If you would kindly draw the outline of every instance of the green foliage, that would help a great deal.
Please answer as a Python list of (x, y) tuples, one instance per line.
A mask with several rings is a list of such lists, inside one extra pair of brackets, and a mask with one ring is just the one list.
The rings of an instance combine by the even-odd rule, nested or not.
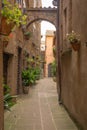
[(75, 43), (76, 45), (76, 43), (80, 42), (80, 35), (76, 34), (73, 30), (70, 34), (67, 34), (67, 40), (71, 43)]
[(37, 67), (36, 66), (35, 71), (36, 80), (40, 79), (40, 75), (41, 71), (39, 67)]
[(10, 110), (10, 107), (14, 105), (14, 102), (11, 100), (15, 97), (10, 95), (10, 90), (11, 90), (9, 86), (7, 84), (3, 84), (4, 90), (4, 108), (8, 110)]
[(31, 33), (27, 31), (28, 32), (26, 32), (23, 34), (30, 37), (31, 35)]
[(55, 57), (56, 55), (56, 46), (53, 46), (53, 53)]
[(32, 70), (30, 69), (26, 69), (28, 70), (23, 70), (22, 73), (22, 81), (24, 86), (28, 86), (34, 83), (35, 79), (34, 81), (34, 75)]
[(34, 84), (35, 84), (36, 80), (39, 79), (40, 75), (40, 71), (39, 68), (34, 68), (30, 67), (27, 69), (22, 71), (22, 81), (24, 86), (28, 86)]
[(55, 78), (56, 74), (57, 69), (56, 71), (56, 69), (57, 65), (55, 59), (52, 64), (52, 74)]
[(4, 90), (4, 95), (10, 93), (11, 88), (6, 84), (3, 84)]
[(23, 15), (21, 10), (19, 8), (17, 4), (14, 5), (14, 6), (9, 2), (6, 0), (4, 0), (4, 6), (1, 12), (2, 16), (6, 17), (7, 18), (7, 22), (8, 24), (12, 22), (16, 24), (18, 27), (21, 23), (22, 25), (26, 24), (26, 17), (27, 19), (26, 15)]
[(29, 63), (35, 63), (35, 60), (32, 58), (28, 58), (27, 61)]
[(5, 96), (4, 94), (4, 108), (8, 110), (10, 110), (10, 107), (13, 106), (14, 103), (12, 101), (12, 96), (10, 94), (6, 94)]

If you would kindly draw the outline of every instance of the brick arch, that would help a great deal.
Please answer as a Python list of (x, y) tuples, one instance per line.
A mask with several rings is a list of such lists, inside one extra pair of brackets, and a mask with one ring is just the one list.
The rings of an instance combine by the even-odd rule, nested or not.
[(54, 25), (56, 29), (56, 26), (54, 22), (47, 19), (42, 18), (38, 18), (36, 19), (35, 19), (31, 21), (27, 24), (27, 28), (34, 22), (39, 21), (39, 20), (43, 21), (43, 20), (48, 22)]
[(28, 18), (28, 22), (27, 27), (32, 23), (38, 20), (43, 20), (47, 21), (51, 23), (56, 27), (57, 27), (57, 8), (52, 8), (48, 7), (50, 8), (30, 8), (26, 10), (26, 11)]

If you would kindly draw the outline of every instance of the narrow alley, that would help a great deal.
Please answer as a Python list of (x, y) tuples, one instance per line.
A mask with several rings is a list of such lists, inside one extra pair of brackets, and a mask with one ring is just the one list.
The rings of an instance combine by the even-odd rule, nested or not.
[(29, 91), (29, 94), (27, 95), (20, 95), (22, 96), (18, 97), (18, 101), (17, 104), (12, 107), (12, 112), (5, 112), (5, 113), (4, 120), (5, 118), (4, 124), (5, 122), (4, 126), (5, 126), (4, 130), (77, 130), (77, 128), (73, 122), (70, 118), (65, 110), (62, 106), (58, 104), (58, 96), (56, 90), (56, 83), (52, 81), (54, 80), (50, 78), (46, 78), (44, 79), (40, 79), (42, 80), (38, 81), (36, 86), (32, 86)]

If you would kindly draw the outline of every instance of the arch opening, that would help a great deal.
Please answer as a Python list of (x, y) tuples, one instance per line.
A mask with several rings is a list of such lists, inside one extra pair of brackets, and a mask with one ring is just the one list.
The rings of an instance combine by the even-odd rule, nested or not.
[[(30, 53), (32, 52), (33, 56), (35, 57), (39, 56), (41, 59), (41, 73), (42, 73), (41, 75), (45, 77), (50, 77), (49, 74), (52, 75), (51, 72), (51, 68), (50, 66), (50, 70), (48, 66), (50, 62), (51, 64), (53, 63), (55, 58), (53, 54), (53, 44), (54, 34), (55, 36), (54, 32), (56, 31), (56, 28), (54, 24), (46, 19), (37, 18), (39, 19), (35, 19), (32, 21), (27, 25), (27, 29), (30, 31), (32, 31), (32, 36), (30, 40), (29, 39), (29, 43), (31, 47)], [(33, 25), (33, 30), (31, 30), (31, 29)], [(40, 32), (37, 31), (41, 30), (40, 31)], [(38, 30), (37, 28), (38, 25)], [(34, 51), (32, 51), (33, 49)], [(35, 47), (35, 50), (34, 49)]]
[(54, 25), (56, 29), (56, 26), (54, 22), (47, 19), (41, 18), (37, 18), (33, 20), (28, 23), (26, 27), (28, 28), (32, 23), (39, 21), (46, 21)]

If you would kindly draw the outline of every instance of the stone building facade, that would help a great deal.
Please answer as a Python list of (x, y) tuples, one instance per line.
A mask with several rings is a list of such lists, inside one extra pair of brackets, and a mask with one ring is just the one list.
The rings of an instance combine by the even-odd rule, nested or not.
[[(35, 21), (37, 22), (33, 22), (29, 27), (28, 25), (28, 29), (27, 27), (28, 31), (30, 31), (31, 35), (31, 37), (28, 43), (26, 44), (30, 44), (27, 46), (29, 46), (29, 50), (31, 55), (30, 56), (30, 57), (34, 57), (34, 58), (40, 54), (40, 50), (39, 52), (40, 48), (41, 38), (41, 23), (40, 25), (41, 21)], [(41, 1), (42, 0), (38, 1), (40, 0), (30, 0), (29, 3), (29, 7), (26, 8), (30, 8), (33, 7), (33, 8), (37, 7), (41, 7), (42, 6)]]
[[(10, 38), (9, 42), (7, 46), (4, 46), (3, 53), (3, 74), (6, 85), (7, 83), (10, 87), (11, 85), (11, 94), (13, 95), (22, 93), (22, 89), (21, 74), (22, 69), (27, 67), (26, 54), (24, 53), (27, 53), (27, 57), (36, 57), (34, 56), (39, 55), (40, 35), (41, 37), (40, 31), (40, 27), (39, 23), (35, 23), (35, 26), (33, 25), (28, 29), (25, 31), (29, 31), (31, 32), (31, 36), (30, 40), (26, 40), (24, 37), (23, 32), (21, 27), (17, 28), (11, 33), (9, 37), (10, 37)], [(32, 1), (29, 1), (29, 6), (28, 8), (32, 6), (34, 6), (34, 0), (32, 4)], [(39, 35), (36, 35), (37, 34)]]
[[(86, 52), (87, 46), (87, 13), (86, 9), (87, 5), (87, 1), (85, 0), (81, 1), (77, 0), (61, 0), (60, 3), (60, 36), (61, 54), (61, 58), (62, 76), (61, 94), (61, 98), (62, 102), (70, 114), (73, 118), (83, 130), (87, 130), (87, 105), (86, 101), (87, 95), (87, 59), (86, 61), (87, 54), (87, 50)], [(77, 34), (80, 34), (81, 44), (79, 51), (74, 51), (71, 46), (67, 41), (66, 38), (66, 34), (72, 32), (73, 29)]]
[(44, 70), (45, 68), (44, 73), (45, 71), (45, 77), (51, 77), (52, 76), (51, 69), (52, 62), (54, 61), (53, 50), (53, 43), (54, 35), (54, 31), (50, 30), (47, 30), (46, 33), (45, 46), (46, 46), (45, 53), (45, 62), (46, 62), (45, 66)]
[[(36, 37), (31, 38), (38, 43), (36, 47), (38, 48), (36, 49), (33, 44), (29, 44), (31, 43), (29, 42), (34, 43), (30, 40), (25, 40), (23, 32), (23, 28), (21, 27), (17, 28), (17, 27), (11, 32), (9, 36), (9, 40), (8, 44), (5, 44), (4, 40), (3, 42), (3, 37), (4, 36), (0, 35), (0, 130), (4, 130), (4, 115), (3, 98), (3, 81), (4, 79), (4, 83), (10, 86), (12, 95), (16, 95), (22, 93), (22, 88), (21, 73), (24, 68), (27, 67), (28, 63), (27, 64), (26, 58), (29, 58), (30, 55), (32, 57), (34, 53), (35, 56), (38, 55), (39, 49), (38, 47), (40, 43), (40, 26), (39, 22), (36, 26), (36, 32), (34, 31), (33, 33), (34, 37), (35, 35), (38, 31), (38, 35), (36, 35)], [(11, 1), (13, 5), (16, 2), (18, 2), (21, 9), (23, 7), (23, 1), (24, 2), (27, 2), (25, 3), (24, 4), (28, 6), (28, 8), (32, 6), (32, 7), (36, 6), (40, 6), (41, 2), (38, 0), (38, 2), (35, 6), (35, 1), (24, 0), (24, 1), (21, 0), (20, 3), (18, 0), (14, 1), (16, 0), (12, 1)], [(0, 9), (1, 11), (2, 4), (0, 0)], [(31, 30), (35, 30), (34, 29), (33, 25), (31, 28)], [(1, 19), (1, 13), (0, 15), (0, 21)]]
[[(3, 103), (3, 84), (2, 86), (3, 80), (3, 48), (2, 39), (0, 35), (0, 130), (4, 130), (4, 116)], [(2, 1), (0, 0), (0, 23), (1, 21), (1, 13)]]

